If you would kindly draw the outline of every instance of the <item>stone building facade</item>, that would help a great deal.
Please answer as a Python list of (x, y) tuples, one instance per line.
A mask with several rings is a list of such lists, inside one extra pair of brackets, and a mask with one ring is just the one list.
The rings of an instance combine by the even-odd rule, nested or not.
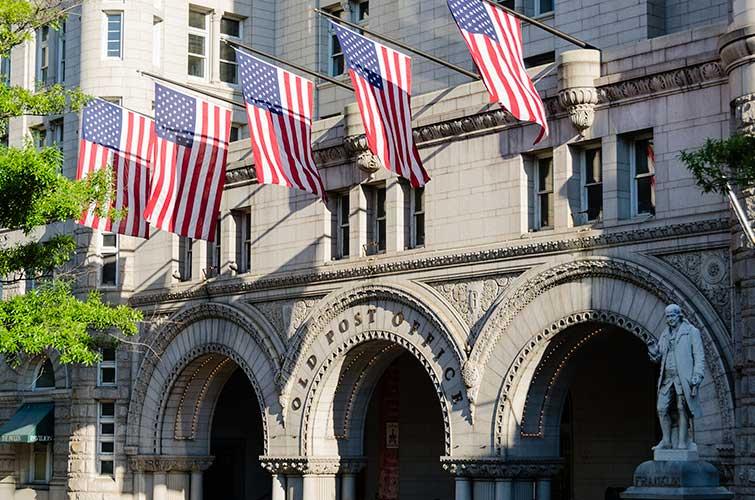
[[(678, 154), (738, 131), (753, 133), (755, 0), (580, 0), (518, 0), (508, 3), (599, 47), (601, 52), (579, 50), (526, 25), (525, 56), (548, 111), (551, 136), (534, 148), (536, 127), (517, 122), (490, 102), (482, 84), (414, 57), (414, 134), (432, 180), (419, 192), (397, 181), (369, 154), (354, 98), (331, 84), (318, 83), (313, 137), (316, 159), (330, 197), (326, 204), (304, 193), (257, 184), (242, 109), (234, 110), (239, 140), (232, 147), (216, 245), (158, 232), (146, 240), (101, 235), (71, 224), (45, 230), (76, 232), (81, 248), (76, 263), (85, 270), (83, 286), (100, 288), (107, 299), (140, 308), (146, 317), (139, 336), (104, 351), (103, 363), (94, 367), (60, 365), (55, 354), (0, 366), (0, 424), (23, 412), (47, 412), (49, 441), (0, 444), (0, 499), (116, 499), (153, 500), (233, 498), (287, 500), (342, 499), (535, 500), (617, 498), (659, 437), (655, 414), (656, 367), (647, 359), (647, 344), (661, 335), (664, 306), (676, 302), (702, 334), (707, 364), (702, 390), (703, 416), (694, 423), (701, 456), (718, 467), (724, 484), (743, 499), (755, 494), (755, 340), (755, 263), (725, 198), (700, 192)], [(135, 71), (150, 71), (241, 100), (221, 37), (233, 37), (297, 63), (337, 75), (340, 55), (312, 7), (326, 8), (470, 69), (472, 62), (443, 1), (391, 0), (324, 2), (294, 0), (87, 1), (67, 20), (65, 34), (47, 31), (12, 53), (9, 79), (18, 85), (57, 80), (150, 114), (153, 83)], [(11, 122), (9, 142), (17, 145), (33, 130), (40, 144), (60, 144), (67, 158), (66, 172), (74, 174), (78, 142), (77, 115), (20, 119)], [(754, 217), (755, 196), (739, 192)]]

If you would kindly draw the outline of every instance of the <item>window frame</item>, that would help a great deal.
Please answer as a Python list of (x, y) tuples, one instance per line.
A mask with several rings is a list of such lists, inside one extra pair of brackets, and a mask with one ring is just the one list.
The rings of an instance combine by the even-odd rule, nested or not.
[(49, 26), (42, 26), (37, 31), (37, 47), (36, 54), (37, 58), (36, 65), (36, 79), (44, 85), (46, 85), (49, 77), (49, 69), (50, 30)]
[[(336, 254), (333, 260), (339, 260), (349, 258), (351, 254), (350, 241), (351, 228), (350, 227), (350, 215), (351, 211), (350, 204), (350, 192), (347, 191), (336, 194)], [(344, 238), (344, 228), (346, 231), (347, 238)], [(344, 203), (345, 205), (345, 218), (344, 215)]]
[(252, 267), (252, 217), (251, 210), (240, 210), (235, 213), (236, 230), (237, 234), (236, 240), (238, 247), (236, 253), (236, 274), (238, 275), (250, 272)]
[(651, 196), (653, 203), (653, 208), (652, 212), (639, 212), (639, 197), (638, 180), (642, 178), (655, 178), (657, 174), (657, 170), (655, 164), (655, 160), (653, 160), (652, 172), (650, 166), (650, 162), (648, 162), (648, 173), (642, 174), (637, 174), (636, 153), (637, 143), (641, 141), (650, 141), (654, 147), (654, 138), (652, 132), (638, 134), (630, 139), (630, 156), (629, 161), (630, 165), (630, 214), (631, 218), (649, 216), (655, 216), (657, 208), (656, 183), (651, 180)]
[[(120, 238), (117, 233), (106, 231), (100, 231), (100, 257), (102, 260), (102, 264), (100, 274), (100, 288), (117, 288), (120, 284), (119, 261)], [(115, 256), (115, 274), (114, 283), (105, 283), (104, 280), (105, 258)], [(115, 246), (105, 244), (105, 236), (115, 236)]]
[(178, 276), (178, 280), (182, 282), (188, 282), (192, 280), (193, 268), (193, 239), (189, 237), (179, 236)]
[[(426, 212), (425, 187), (420, 187), (418, 188), (409, 188), (410, 198), (410, 249), (425, 247), (426, 241)], [(420, 215), (423, 220), (423, 229), (422, 241), (418, 243), (417, 232), (418, 227), (417, 220)], [(421, 210), (416, 210), (417, 198), (418, 192), (421, 199)]]
[[(36, 485), (49, 484), (52, 477), (52, 447), (50, 442), (43, 442), (37, 441), (31, 444), (29, 458), (29, 473), (28, 480), (29, 484)], [(34, 449), (38, 446), (43, 446), (45, 449), (44, 453), (46, 458), (45, 463), (45, 478), (42, 480), (35, 479), (36, 467), (35, 459), (38, 452)]]
[[(211, 27), (209, 22), (210, 12), (194, 6), (189, 6), (189, 17), (192, 12), (203, 15), (205, 25), (204, 29), (194, 27), (189, 24), (189, 19), (187, 19), (187, 77), (195, 80), (208, 81), (210, 78), (210, 66), (209, 62), (210, 58)], [(201, 55), (196, 53), (190, 52), (190, 47), (188, 43), (189, 37), (193, 35), (204, 39), (204, 54)], [(202, 59), (203, 63), (202, 67), (203, 71), (201, 76), (193, 75), (189, 73), (188, 62), (188, 58), (193, 56)]]
[[(54, 367), (50, 358), (45, 356), (36, 367), (34, 371), (32, 385), (32, 391), (37, 392), (45, 391), (49, 391), (55, 389), (55, 380)], [(38, 386), (37, 384), (40, 378), (40, 373), (49, 362), (52, 373), (52, 377), (53, 381), (52, 385), (48, 386)]]
[[(385, 185), (375, 185), (371, 186), (366, 186), (368, 198), (368, 223), (371, 229), (372, 240), (366, 242), (365, 254), (370, 255), (385, 254), (387, 249), (387, 211), (386, 207), (387, 197), (387, 190)], [(385, 229), (384, 233), (386, 237), (381, 241), (380, 236), (380, 229), (382, 223)], [(381, 192), (383, 199), (382, 208), (383, 214), (380, 216), (380, 200)]]
[[(580, 199), (581, 213), (585, 216), (584, 220), (588, 223), (598, 222), (603, 220), (604, 201), (604, 192), (603, 187), (604, 183), (603, 160), (602, 148), (601, 144), (596, 144), (583, 147), (579, 152), (580, 170)], [(599, 150), (600, 158), (600, 182), (587, 183), (587, 152)], [(601, 190), (600, 207), (597, 218), (590, 219), (588, 202), (589, 204), (588, 187), (600, 186)]]
[[(554, 228), (554, 221), (549, 219), (549, 225), (542, 225), (541, 208), (540, 197), (544, 195), (549, 196), (549, 218), (552, 211), (553, 213), (554, 199), (554, 173), (555, 167), (553, 155), (536, 156), (533, 161), (533, 181), (534, 201), (533, 214), (534, 218), (533, 223), (533, 231), (550, 230)], [(545, 160), (550, 160), (551, 178), (551, 182), (550, 189), (542, 190), (539, 189), (540, 181), (540, 163)]]
[(222, 263), (222, 218), (219, 213), (216, 218), (215, 231), (215, 236), (214, 241), (206, 241), (206, 260), (204, 273), (206, 278), (212, 278), (220, 275)]
[[(118, 385), (117, 349), (113, 347), (111, 348), (102, 348), (100, 351), (103, 359), (97, 364), (97, 387), (114, 387)], [(105, 382), (102, 375), (104, 370), (111, 369), (113, 370), (113, 382)], [(104, 360), (104, 353), (105, 349), (113, 349), (113, 360)]]
[[(108, 60), (123, 60), (123, 46), (125, 22), (125, 18), (124, 11), (120, 10), (102, 10), (105, 19), (104, 28), (104, 58)], [(110, 16), (119, 16), (119, 22), (118, 55), (110, 55)]]
[[(555, 0), (534, 0), (534, 17), (542, 16), (554, 13), (555, 9)], [(551, 1), (551, 6), (550, 10), (543, 11), (542, 8), (543, 8), (542, 3), (545, 1)]]
[[(345, 56), (334, 31), (331, 23), (327, 23), (327, 34), (328, 38), (327, 55), (328, 61), (327, 72), (329, 76), (336, 77), (346, 75), (346, 67)], [(328, 8), (323, 9), (336, 17), (342, 18), (344, 14), (344, 10), (339, 5)], [(336, 74), (336, 59), (340, 59), (342, 71)], [(340, 50), (339, 52), (334, 51), (337, 43)]]
[[(116, 457), (115, 447), (117, 431), (116, 418), (116, 402), (112, 400), (97, 400), (97, 432), (96, 443), (97, 473), (102, 476), (106, 475), (110, 477), (114, 477)], [(103, 404), (113, 404), (113, 416), (103, 416)], [(102, 466), (103, 462), (108, 462), (112, 463), (112, 473), (108, 472), (102, 473)], [(113, 452), (102, 452), (102, 443), (113, 443)], [(103, 433), (102, 428), (102, 424), (113, 424), (113, 430), (112, 434), (108, 433)]]
[[(234, 14), (226, 14), (221, 16), (218, 42), (220, 46), (220, 49), (218, 53), (218, 79), (225, 84), (235, 87), (239, 87), (238, 70), (238, 62), (234, 56), (234, 61), (227, 60), (222, 58), (222, 48), (224, 44), (223, 39), (238, 41), (236, 42), (243, 42), (244, 36), (244, 18), (241, 17)], [(235, 36), (222, 33), (222, 24), (223, 18), (237, 22), (239, 26), (239, 32), (238, 36)], [(235, 82), (230, 82), (222, 79), (222, 73), (221, 69), (223, 64), (233, 65), (236, 69), (235, 73)]]

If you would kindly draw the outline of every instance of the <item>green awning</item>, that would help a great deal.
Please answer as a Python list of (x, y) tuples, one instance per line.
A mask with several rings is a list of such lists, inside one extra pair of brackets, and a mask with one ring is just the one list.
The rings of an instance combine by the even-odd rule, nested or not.
[(54, 434), (54, 403), (49, 402), (47, 403), (27, 403), (21, 406), (9, 421), (4, 424), (0, 429), (0, 442), (9, 443), (28, 443), (52, 441)]

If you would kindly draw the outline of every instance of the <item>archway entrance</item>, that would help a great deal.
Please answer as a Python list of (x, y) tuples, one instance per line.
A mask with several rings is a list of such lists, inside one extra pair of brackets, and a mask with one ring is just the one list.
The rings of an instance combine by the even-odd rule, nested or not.
[(218, 398), (212, 418), (210, 452), (215, 458), (211, 467), (205, 472), (203, 488), (204, 499), (221, 498), (225, 500), (268, 500), (271, 496), (271, 486), (270, 475), (263, 470), (259, 462), (259, 456), (264, 455), (262, 424), (255, 392), (246, 375), (241, 369), (236, 369), (225, 384)]
[(363, 451), (368, 463), (361, 476), (357, 498), (387, 500), (450, 500), (454, 499), (453, 482), (451, 476), (441, 468), (440, 458), (444, 453), (444, 430), (438, 397), (428, 376), (418, 361), (407, 352), (398, 355), (385, 370), (373, 390), (367, 411), (363, 435)]
[(553, 496), (555, 500), (618, 500), (620, 491), (631, 485), (634, 469), (644, 461), (652, 459), (652, 447), (661, 439), (655, 409), (658, 367), (649, 360), (645, 343), (619, 327), (587, 323), (569, 328), (556, 337), (549, 351), (557, 366), (565, 361), (561, 368), (550, 369), (546, 367), (540, 372), (551, 380), (550, 392), (561, 401), (560, 452), (565, 462), (563, 471), (553, 484)]

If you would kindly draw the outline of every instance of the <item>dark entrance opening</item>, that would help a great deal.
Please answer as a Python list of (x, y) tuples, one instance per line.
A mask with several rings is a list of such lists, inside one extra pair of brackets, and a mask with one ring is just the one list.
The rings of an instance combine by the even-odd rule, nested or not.
[(264, 452), (262, 425), (258, 402), (252, 386), (242, 370), (237, 369), (226, 383), (218, 399), (213, 416), (211, 437), (210, 452), (215, 458), (213, 465), (204, 473), (203, 498), (208, 499), (241, 500), (267, 500), (271, 498), (271, 476), (261, 468), (258, 457)]
[(438, 397), (429, 377), (417, 360), (407, 352), (399, 356), (385, 371), (373, 392), (368, 409), (364, 433), (364, 454), (367, 458), (367, 466), (362, 474), (357, 498), (368, 500), (454, 500), (454, 484), (451, 476), (441, 468), (440, 458), (444, 453), (444, 430)]
[[(565, 463), (565, 468), (553, 484), (553, 500), (619, 500), (619, 493), (632, 484), (634, 469), (641, 463), (652, 458), (652, 448), (661, 437), (656, 415), (656, 382), (659, 368), (649, 360), (646, 344), (621, 328), (587, 324), (572, 327), (587, 332), (600, 328), (604, 330), (581, 346), (568, 362), (574, 367), (568, 392), (562, 407), (560, 433), (561, 454)], [(564, 330), (560, 335), (578, 335), (582, 332)]]

